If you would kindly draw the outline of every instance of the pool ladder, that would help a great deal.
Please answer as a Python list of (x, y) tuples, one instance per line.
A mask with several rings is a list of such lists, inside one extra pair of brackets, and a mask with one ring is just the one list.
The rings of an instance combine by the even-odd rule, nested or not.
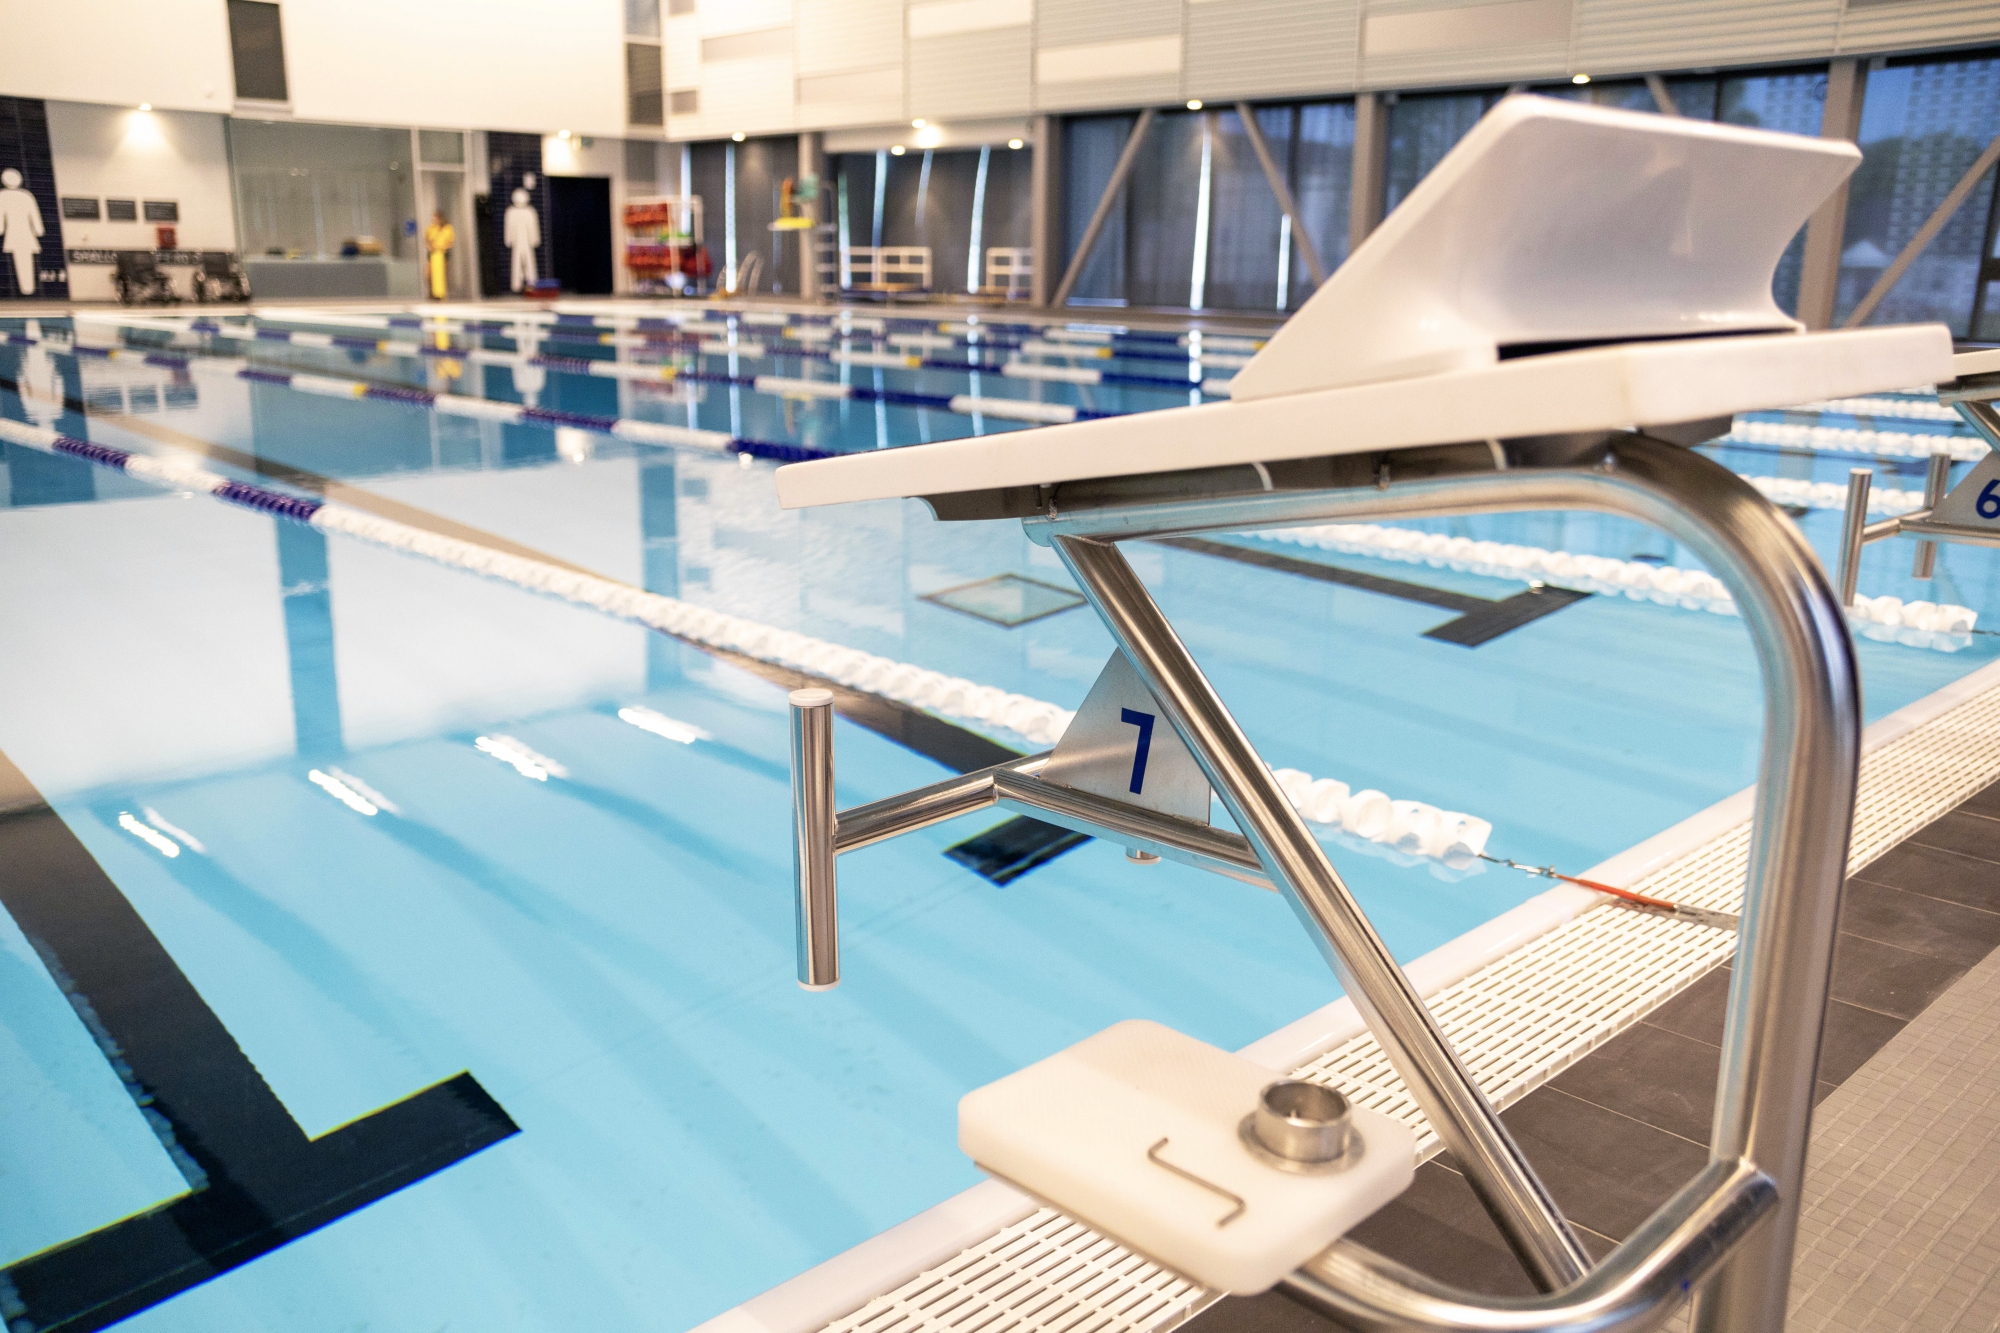
[[(1454, 1289), (1343, 1239), (1285, 1279), (1281, 1288), (1345, 1326), (1369, 1330), (1649, 1329), (1698, 1288), (1695, 1327), (1708, 1333), (1758, 1333), (1783, 1326), (1818, 1052), (1855, 795), (1861, 729), (1858, 676), (1839, 600), (1799, 530), (1741, 478), (1682, 445), (1726, 429), (1727, 420), (1673, 433), (1679, 444), (1629, 430), (1447, 446), (1045, 486), (1024, 529), (1062, 560), (1241, 830), (1235, 834), (1038, 778), (1048, 755), (1027, 756), (840, 813), (833, 807), (832, 692), (806, 689), (791, 696), (799, 983), (822, 990), (840, 980), (835, 865), (837, 855), (993, 805), (1284, 892), (1541, 1294), (1509, 1300)], [(1708, 1166), (1595, 1266), (1313, 835), (1121, 553), (1118, 541), (1338, 521), (1553, 509), (1590, 510), (1649, 522), (1689, 545), (1730, 589), (1755, 646), (1766, 703), (1754, 820)]]

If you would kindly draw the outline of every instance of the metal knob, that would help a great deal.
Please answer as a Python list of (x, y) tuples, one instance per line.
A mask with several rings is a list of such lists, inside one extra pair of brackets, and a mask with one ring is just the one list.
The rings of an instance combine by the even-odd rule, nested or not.
[(1257, 1105), (1243, 1125), (1243, 1139), (1277, 1165), (1296, 1170), (1328, 1169), (1342, 1164), (1354, 1145), (1348, 1102), (1338, 1090), (1312, 1082), (1288, 1079), (1271, 1083), (1261, 1091)]

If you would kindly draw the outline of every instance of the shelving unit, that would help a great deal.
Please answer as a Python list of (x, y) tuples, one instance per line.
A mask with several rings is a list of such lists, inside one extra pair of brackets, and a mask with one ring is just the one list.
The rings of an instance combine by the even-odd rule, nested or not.
[(634, 291), (651, 294), (697, 294), (708, 269), (703, 242), (703, 211), (701, 198), (692, 196), (633, 198), (624, 206), (625, 264), (633, 276)]

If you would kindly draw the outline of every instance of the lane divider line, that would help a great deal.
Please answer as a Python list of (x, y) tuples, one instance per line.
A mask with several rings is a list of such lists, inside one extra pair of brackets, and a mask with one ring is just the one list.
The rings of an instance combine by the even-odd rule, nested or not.
[[(231, 479), (190, 462), (154, 456), (65, 436), (51, 429), (0, 419), (0, 439), (48, 453), (75, 457), (173, 489), (201, 493), (234, 505), (468, 571), (666, 633), (812, 674), (943, 715), (1010, 731), (1041, 747), (1055, 744), (1075, 714), (1059, 705), (724, 613), (574, 569), (563, 568), (334, 503), (302, 497)], [(1288, 768), (1273, 773), (1305, 818), (1405, 855), (1433, 858), (1457, 869), (1482, 854), (1492, 830), (1491, 822), (1417, 801), (1395, 800), (1377, 790), (1352, 791), (1346, 784)]]

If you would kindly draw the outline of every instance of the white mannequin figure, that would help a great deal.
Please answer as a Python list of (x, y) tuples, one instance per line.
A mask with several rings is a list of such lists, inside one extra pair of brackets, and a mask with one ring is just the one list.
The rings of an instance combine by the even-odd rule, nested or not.
[(39, 207), (33, 195), (22, 187), (23, 177), (18, 170), (8, 168), (0, 172), (0, 249), (12, 256), (20, 295), (32, 295), (36, 290), (36, 263), (34, 257), (40, 252), (44, 226)]
[(537, 211), (532, 207), (527, 189), (516, 188), (511, 195), (512, 203), (504, 215), (503, 242), (510, 250), (512, 258), (510, 287), (519, 293), (538, 279), (535, 250), (541, 243), (541, 230)]

